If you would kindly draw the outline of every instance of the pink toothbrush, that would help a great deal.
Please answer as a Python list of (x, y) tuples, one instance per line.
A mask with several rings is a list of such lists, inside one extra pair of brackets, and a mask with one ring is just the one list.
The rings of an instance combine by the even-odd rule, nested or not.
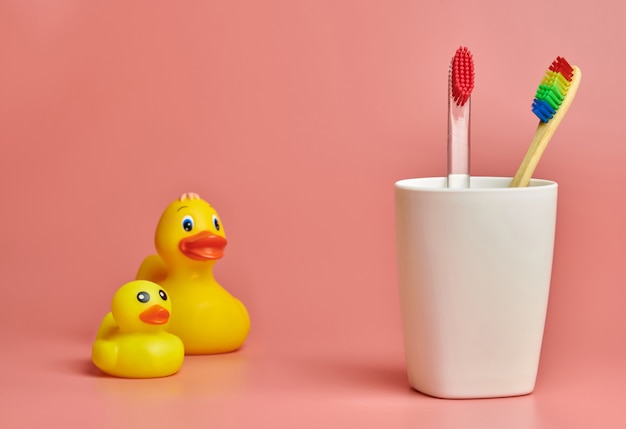
[(459, 47), (451, 61), (449, 74), (448, 119), (448, 179), (447, 184), (448, 188), (469, 188), (470, 115), (470, 96), (474, 86), (474, 67), (472, 53), (465, 47)]

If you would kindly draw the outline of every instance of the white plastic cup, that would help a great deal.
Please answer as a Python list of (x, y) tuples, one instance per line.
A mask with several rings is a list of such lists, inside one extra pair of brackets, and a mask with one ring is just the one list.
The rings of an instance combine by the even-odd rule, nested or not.
[(398, 276), (406, 360), (409, 382), (414, 389), (431, 396), (443, 398), (481, 398), (514, 396), (528, 394), (534, 390), (543, 336), (550, 284), (556, 220), (557, 184), (552, 181), (533, 179), (528, 187), (508, 188), (511, 178), (499, 177), (472, 177), (469, 189), (447, 189), (445, 177), (400, 180), (395, 185), (396, 230)]

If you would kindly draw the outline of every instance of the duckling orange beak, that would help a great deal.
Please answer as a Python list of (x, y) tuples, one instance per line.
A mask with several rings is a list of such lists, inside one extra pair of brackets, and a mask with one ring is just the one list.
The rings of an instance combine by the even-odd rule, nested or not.
[(153, 305), (141, 313), (140, 313), (139, 317), (144, 323), (154, 325), (159, 325), (167, 323), (170, 315), (169, 311), (165, 308), (159, 305)]
[(223, 237), (212, 234), (208, 231), (203, 231), (199, 233), (182, 239), (179, 243), (179, 249), (184, 255), (192, 259), (200, 261), (220, 259), (223, 255), (227, 240)]

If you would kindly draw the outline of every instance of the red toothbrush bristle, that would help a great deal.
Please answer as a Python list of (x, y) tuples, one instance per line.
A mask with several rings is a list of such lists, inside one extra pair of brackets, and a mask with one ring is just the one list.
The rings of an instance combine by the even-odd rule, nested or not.
[(452, 97), (458, 106), (463, 106), (469, 99), (474, 86), (474, 67), (472, 54), (467, 47), (460, 47), (456, 52), (452, 60), (451, 67), (451, 89)]
[(562, 57), (557, 57), (550, 66), (549, 70), (562, 74), (568, 82), (571, 82), (573, 77), (573, 69), (571, 65)]

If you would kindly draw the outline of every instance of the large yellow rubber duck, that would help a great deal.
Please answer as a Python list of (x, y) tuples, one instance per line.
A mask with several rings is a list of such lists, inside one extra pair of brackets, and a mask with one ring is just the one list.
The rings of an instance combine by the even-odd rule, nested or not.
[(133, 378), (148, 378), (169, 376), (177, 372), (182, 365), (184, 357), (184, 347), (182, 341), (174, 335), (165, 331), (170, 316), (171, 308), (170, 301), (165, 291), (159, 285), (152, 282), (140, 280), (127, 283), (117, 290), (113, 298), (111, 312), (106, 315), (97, 333), (92, 350), (92, 361), (99, 369), (108, 374), (120, 377)]
[(246, 339), (250, 328), (250, 321), (248, 313), (244, 305), (221, 286), (214, 278), (213, 269), (215, 262), (222, 257), (227, 242), (223, 227), (218, 215), (213, 207), (194, 193), (185, 193), (166, 208), (158, 223), (155, 236), (155, 245), (158, 255), (152, 255), (146, 258), (139, 269), (137, 278), (148, 280), (158, 283), (170, 294), (172, 302), (172, 314), (168, 330), (183, 340), (186, 354), (211, 354), (231, 352), (240, 348)]

